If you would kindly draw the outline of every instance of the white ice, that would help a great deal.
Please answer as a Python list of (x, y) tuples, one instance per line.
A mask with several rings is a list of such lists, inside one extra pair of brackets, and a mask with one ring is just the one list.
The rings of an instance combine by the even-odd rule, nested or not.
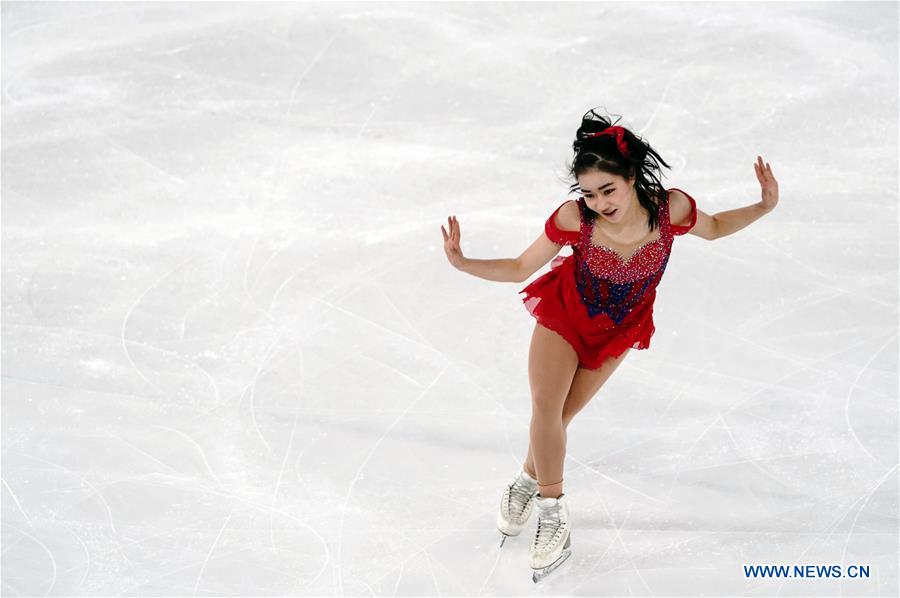
[[(376, 595), (894, 596), (898, 595), (898, 3), (2, 3), (2, 592), (4, 596)], [(713, 242), (691, 235), (678, 237), (654, 308), (656, 331), (650, 350), (633, 351), (568, 429), (565, 487), (572, 513), (573, 558), (535, 588), (527, 558), (535, 523), (500, 549), (495, 520), (501, 491), (525, 460), (531, 412), (527, 349), (535, 323), (517, 293), (525, 284), (495, 283), (456, 271), (446, 260), (440, 226), (457, 214), (468, 258), (515, 258), (542, 233), (547, 215), (569, 195), (565, 169), (581, 114), (597, 105), (622, 118), (671, 164), (663, 184), (689, 191), (706, 214), (741, 208), (761, 198), (752, 163), (762, 154), (781, 186), (779, 207), (741, 231)], [(868, 578), (749, 578), (744, 565), (868, 566)]]

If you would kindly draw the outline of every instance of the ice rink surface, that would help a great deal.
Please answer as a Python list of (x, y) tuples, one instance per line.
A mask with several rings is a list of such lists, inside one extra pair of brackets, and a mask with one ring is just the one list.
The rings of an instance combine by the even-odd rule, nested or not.
[[(898, 582), (898, 3), (322, 3), (318, 4), (2, 3), (2, 596), (897, 596)], [(573, 556), (535, 588), (527, 559), (536, 521), (501, 549), (495, 521), (500, 495), (526, 456), (531, 408), (526, 358), (535, 322), (521, 303), (520, 284), (494, 283), (456, 271), (445, 258), (440, 226), (456, 214), (468, 258), (515, 258), (542, 233), (545, 218), (569, 195), (564, 169), (581, 115), (596, 105), (618, 114), (671, 164), (663, 185), (687, 190), (708, 215), (760, 201), (753, 163), (759, 153), (771, 164), (781, 189), (777, 210), (731, 236), (711, 242), (690, 234), (678, 238), (655, 304), (656, 333), (649, 351), (633, 351), (568, 429), (565, 488), (571, 507)], [(748, 578), (745, 565), (841, 565), (840, 578)], [(850, 565), (869, 567), (868, 578), (846, 577)]]

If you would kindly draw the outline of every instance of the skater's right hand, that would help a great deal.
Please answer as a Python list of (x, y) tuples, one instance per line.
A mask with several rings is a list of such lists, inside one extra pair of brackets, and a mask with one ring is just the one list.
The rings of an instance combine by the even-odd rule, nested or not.
[(448, 260), (455, 268), (460, 269), (465, 259), (460, 248), (460, 242), (461, 236), (459, 224), (454, 215), (448, 218), (449, 235), (442, 225), (441, 229), (444, 240), (444, 249), (447, 256)]

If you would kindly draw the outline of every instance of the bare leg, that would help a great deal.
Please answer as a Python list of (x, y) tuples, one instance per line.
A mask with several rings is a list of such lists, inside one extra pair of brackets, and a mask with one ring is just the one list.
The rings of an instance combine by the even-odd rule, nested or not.
[(532, 415), (530, 427), (531, 453), (538, 482), (539, 493), (543, 497), (559, 497), (563, 490), (563, 474), (566, 440), (565, 428), (562, 423), (563, 408), (578, 365), (578, 357), (571, 345), (557, 333), (537, 324), (534, 331), (529, 352), (529, 378), (532, 396)]
[[(602, 363), (600, 368), (593, 370), (582, 367), (578, 367), (567, 395), (562, 414), (563, 437), (569, 424), (577, 413), (586, 406), (621, 363), (630, 350), (629, 348), (617, 358), (608, 358)], [(532, 445), (529, 444), (528, 453), (523, 468), (533, 477), (537, 478)], [(553, 480), (540, 479), (544, 482), (552, 482)], [(542, 492), (542, 497), (547, 495)]]
[(531, 444), (529, 441), (528, 451), (526, 459), (523, 465), (523, 469), (527, 472), (533, 477), (531, 478), (537, 479), (537, 475), (534, 463)]
[(560, 420), (554, 417), (534, 414), (531, 421), (530, 432), (532, 444), (538, 446), (537, 456), (538, 468), (541, 473), (538, 479), (538, 490), (541, 497), (549, 497), (558, 498), (563, 492), (563, 474), (566, 449), (566, 432)]

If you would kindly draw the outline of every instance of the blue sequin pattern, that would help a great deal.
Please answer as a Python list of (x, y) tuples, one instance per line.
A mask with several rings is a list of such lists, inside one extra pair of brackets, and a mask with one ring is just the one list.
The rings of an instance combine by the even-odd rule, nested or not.
[(667, 251), (661, 266), (654, 274), (644, 279), (620, 283), (614, 283), (609, 279), (596, 276), (591, 272), (587, 261), (582, 261), (576, 271), (576, 284), (590, 317), (595, 317), (600, 314), (605, 314), (618, 326), (632, 310), (644, 297), (648, 290), (654, 289), (662, 277), (668, 261), (670, 253)]
[(672, 239), (668, 219), (667, 199), (659, 203), (659, 236), (641, 245), (627, 260), (612, 248), (602, 245), (595, 245), (593, 241), (593, 220), (587, 216), (584, 198), (579, 198), (577, 202), (582, 216), (581, 237), (577, 247), (573, 247), (576, 259), (575, 280), (581, 299), (591, 319), (604, 313), (618, 326), (650, 293), (654, 292), (664, 273), (669, 259)]

